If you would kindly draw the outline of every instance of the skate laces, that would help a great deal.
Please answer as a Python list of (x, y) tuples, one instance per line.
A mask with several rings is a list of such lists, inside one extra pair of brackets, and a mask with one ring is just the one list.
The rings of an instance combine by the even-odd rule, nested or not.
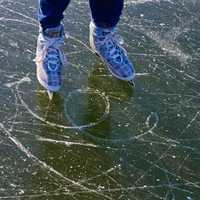
[(101, 39), (96, 43), (102, 44), (105, 44), (109, 41), (111, 41), (115, 43), (115, 44), (122, 45), (124, 44), (124, 41), (122, 37), (117, 31), (116, 29), (112, 30), (107, 32), (106, 31), (102, 34), (106, 34), (104, 36), (100, 35), (99, 37), (97, 33), (97, 38)]
[(45, 59), (48, 60), (48, 68), (50, 71), (54, 71), (58, 70), (58, 69), (60, 65), (59, 64), (65, 65), (67, 62), (66, 58), (63, 52), (60, 47), (62, 47), (64, 43), (62, 39), (60, 38), (49, 38), (42, 41), (40, 41), (42, 46), (42, 49), (39, 55), (38, 53), (36, 59), (35, 57), (35, 62), (44, 62)]
[[(122, 57), (120, 56), (120, 51), (124, 51), (125, 54), (124, 48), (123, 50), (122, 46), (124, 43), (124, 41), (120, 34), (117, 33), (116, 29), (115, 29), (108, 32), (105, 31), (104, 35), (102, 35), (98, 36), (98, 34), (96, 35), (98, 39), (97, 44), (97, 45), (102, 46), (106, 45), (105, 46), (110, 50), (107, 52), (109, 55), (109, 57), (111, 57), (116, 60), (116, 58)], [(120, 62), (122, 62), (122, 59), (120, 59)], [(120, 49), (119, 47), (120, 45)]]
[(112, 34), (111, 32), (111, 34), (113, 37), (113, 39), (117, 44), (122, 45), (124, 44), (124, 41), (122, 36), (118, 33), (117, 32), (115, 29)]

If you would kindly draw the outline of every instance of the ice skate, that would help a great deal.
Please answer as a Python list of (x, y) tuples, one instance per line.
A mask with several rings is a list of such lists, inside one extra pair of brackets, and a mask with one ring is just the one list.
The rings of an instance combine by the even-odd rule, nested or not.
[(131, 84), (135, 77), (135, 70), (133, 65), (129, 59), (126, 51), (122, 46), (122, 41), (116, 31), (116, 28), (100, 28), (95, 26), (93, 22), (91, 22), (90, 25), (90, 45), (93, 51), (106, 63), (107, 67), (113, 76), (114, 76), (119, 79), (131, 82)]
[(40, 84), (47, 90), (49, 98), (52, 99), (53, 97), (53, 93), (58, 91), (61, 87), (62, 83), (62, 70), (64, 65), (66, 65), (66, 59), (62, 50), (62, 46), (64, 45), (64, 31), (63, 24), (59, 26), (54, 28), (48, 28), (44, 31), (40, 30), (37, 43), (36, 59), (35, 60), (37, 68), (37, 78)]

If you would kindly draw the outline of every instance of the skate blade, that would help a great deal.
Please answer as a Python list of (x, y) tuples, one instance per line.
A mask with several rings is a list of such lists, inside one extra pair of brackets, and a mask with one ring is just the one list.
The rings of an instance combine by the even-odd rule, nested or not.
[(48, 90), (47, 92), (48, 94), (49, 99), (52, 100), (53, 98), (53, 92)]

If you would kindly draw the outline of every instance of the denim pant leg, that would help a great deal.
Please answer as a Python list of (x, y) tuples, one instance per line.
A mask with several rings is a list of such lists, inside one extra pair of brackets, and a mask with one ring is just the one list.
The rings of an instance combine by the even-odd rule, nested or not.
[(93, 22), (94, 22), (96, 26), (101, 27), (107, 28), (108, 27), (112, 27), (116, 26), (119, 20), (123, 9), (124, 1), (125, 0), (89, 0), (90, 4), (91, 11), (92, 15)]
[(68, 5), (70, 1), (71, 0), (37, 0), (39, 1), (38, 18), (39, 21), (43, 30), (47, 28), (50, 28), (58, 26), (63, 18), (63, 13), (66, 8)]
[[(118, 22), (120, 18), (121, 14), (123, 8), (124, 0), (89, 0), (90, 4), (93, 22), (98, 26), (101, 27), (111, 27), (115, 26)], [(54, 27), (58, 26), (63, 18), (63, 13), (70, 1), (71, 0), (38, 0), (39, 2), (39, 8), (38, 17), (41, 25), (43, 29)]]

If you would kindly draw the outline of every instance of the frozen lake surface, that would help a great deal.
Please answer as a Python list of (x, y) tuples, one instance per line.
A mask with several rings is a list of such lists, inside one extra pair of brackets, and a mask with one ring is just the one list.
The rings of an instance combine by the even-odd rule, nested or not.
[(41, 200), (161, 200), (200, 200), (200, 44), (200, 0), (127, 0), (125, 5), (124, 14), (119, 25), (119, 30), (124, 39), (131, 59), (135, 62), (137, 74), (136, 79), (136, 89), (132, 89), (128, 84), (111, 77), (104, 65), (88, 48), (88, 25), (90, 20), (88, 2), (84, 0), (72, 1), (66, 13), (64, 23), (68, 36), (65, 46), (65, 53), (70, 63), (64, 73), (64, 86), (58, 95), (50, 102), (46, 93), (36, 80), (34, 59), (38, 29), (38, 24), (36, 20), (36, 1), (30, 0), (0, 0), (0, 59), (1, 63), (0, 92), (0, 199)]

